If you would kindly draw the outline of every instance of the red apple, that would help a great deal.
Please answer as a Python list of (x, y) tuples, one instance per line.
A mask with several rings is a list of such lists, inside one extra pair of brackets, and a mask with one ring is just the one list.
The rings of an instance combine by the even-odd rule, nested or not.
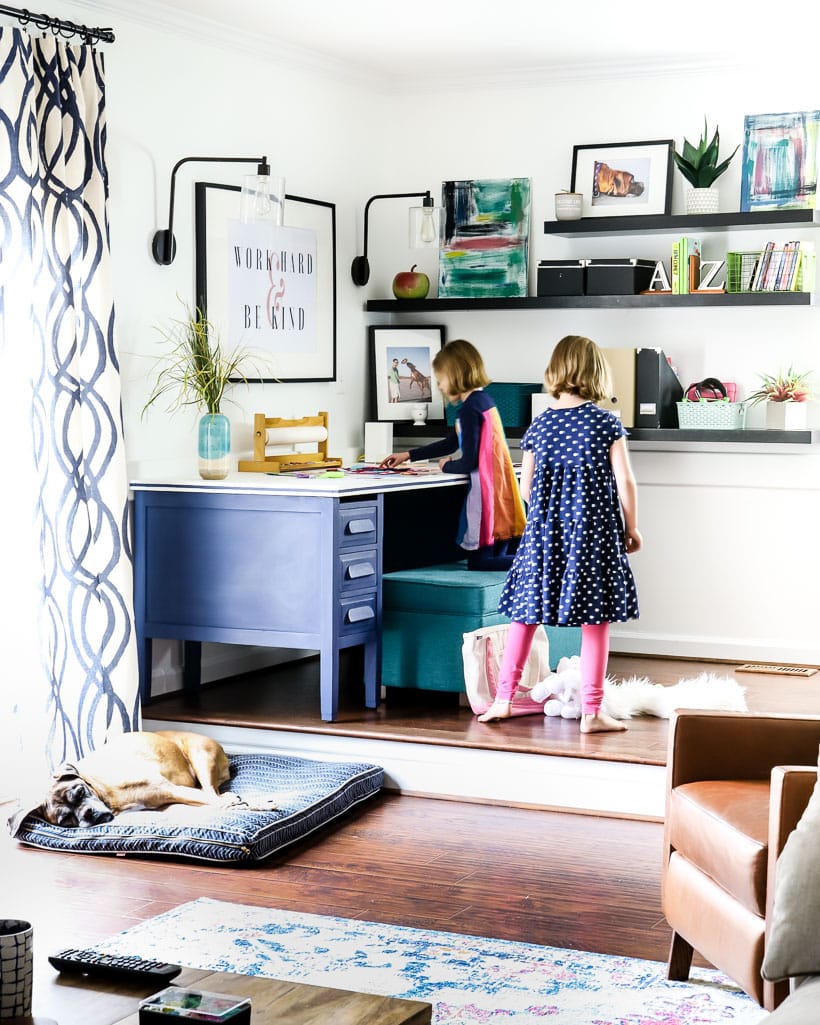
[(416, 265), (412, 265), (410, 272), (398, 272), (393, 279), (392, 288), (394, 296), (398, 299), (421, 299), (427, 296), (430, 284), (428, 275), (422, 272), (416, 272)]

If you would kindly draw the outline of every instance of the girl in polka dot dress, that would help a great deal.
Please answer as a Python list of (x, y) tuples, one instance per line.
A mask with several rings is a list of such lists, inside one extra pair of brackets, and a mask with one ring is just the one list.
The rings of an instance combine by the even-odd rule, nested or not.
[(512, 698), (522, 674), (538, 624), (581, 626), (582, 733), (622, 730), (627, 727), (601, 711), (609, 645), (609, 624), (639, 617), (637, 593), (627, 556), (640, 550), (642, 541), (637, 525), (637, 489), (628, 454), (624, 427), (613, 414), (594, 405), (608, 395), (609, 372), (601, 349), (587, 337), (567, 336), (556, 345), (545, 374), (546, 388), (557, 402), (534, 420), (522, 440), (521, 492), (529, 506), (525, 530), (500, 596), (499, 611), (511, 618), (494, 704), (478, 720), (487, 722), (510, 717)]

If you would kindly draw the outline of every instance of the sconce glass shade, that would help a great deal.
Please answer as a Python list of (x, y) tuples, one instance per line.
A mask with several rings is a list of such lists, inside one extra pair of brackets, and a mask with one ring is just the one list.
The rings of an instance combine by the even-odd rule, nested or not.
[(245, 224), (263, 221), (281, 226), (284, 222), (285, 178), (259, 174), (251, 174), (243, 176), (240, 201), (240, 221)]
[(415, 249), (432, 248), (438, 248), (441, 232), (441, 208), (433, 206), (431, 201), (430, 205), (425, 204), (419, 207), (411, 207), (409, 211), (409, 247)]

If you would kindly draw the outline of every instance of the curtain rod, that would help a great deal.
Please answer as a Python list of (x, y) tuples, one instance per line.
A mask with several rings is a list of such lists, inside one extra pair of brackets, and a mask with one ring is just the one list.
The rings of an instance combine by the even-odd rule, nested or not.
[(0, 14), (5, 14), (16, 18), (24, 28), (30, 23), (41, 30), (50, 29), (54, 35), (59, 35), (67, 38), (75, 34), (83, 37), (84, 42), (90, 45), (94, 40), (112, 43), (116, 40), (112, 29), (91, 27), (41, 14), (35, 14), (27, 10), (0, 4)]

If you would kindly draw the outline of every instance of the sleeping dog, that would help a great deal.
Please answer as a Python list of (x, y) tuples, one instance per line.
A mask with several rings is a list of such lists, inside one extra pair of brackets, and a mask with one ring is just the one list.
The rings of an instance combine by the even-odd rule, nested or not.
[[(57, 770), (47, 797), (39, 810), (49, 823), (71, 828), (93, 826), (111, 821), (115, 814), (126, 810), (157, 809), (173, 804), (226, 807), (245, 803), (236, 793), (220, 793), (220, 789), (230, 778), (229, 762), (224, 750), (216, 741), (196, 733), (176, 731), (126, 733), (112, 737), (105, 745), (73, 764), (66, 763)], [(273, 809), (275, 805), (265, 803), (265, 809)]]

